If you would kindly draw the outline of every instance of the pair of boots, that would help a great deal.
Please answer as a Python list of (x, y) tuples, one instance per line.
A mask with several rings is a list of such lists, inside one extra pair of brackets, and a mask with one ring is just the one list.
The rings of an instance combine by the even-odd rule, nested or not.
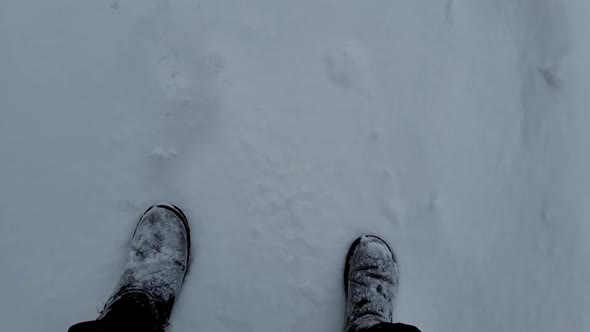
[[(149, 208), (140, 219), (133, 235), (129, 257), (118, 285), (97, 320), (76, 324), (70, 328), (68, 332), (164, 332), (168, 322), (175, 300), (179, 293), (187, 270), (191, 246), (189, 225), (186, 216), (178, 207), (168, 204), (158, 204)], [(393, 324), (393, 303), (397, 290), (398, 267), (392, 251), (384, 241), (374, 236), (365, 236), (358, 239), (352, 244), (346, 260), (344, 279), (344, 285), (347, 296), (346, 317), (346, 332), (420, 332), (416, 327), (402, 324)]]

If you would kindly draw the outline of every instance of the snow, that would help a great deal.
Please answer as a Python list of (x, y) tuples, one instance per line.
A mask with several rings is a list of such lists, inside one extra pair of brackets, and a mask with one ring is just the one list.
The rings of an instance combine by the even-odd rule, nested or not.
[(348, 246), (359, 234), (374, 233), (389, 241), (400, 263), (400, 289), (395, 315), (398, 320), (415, 324), (425, 331), (590, 331), (589, 277), (590, 187), (587, 126), (590, 122), (589, 3), (583, 0), (413, 1), (258, 0), (222, 1), (121, 0), (117, 1), (0, 1), (0, 157), (0, 255), (1, 277), (0, 319), (6, 329), (27, 331), (66, 330), (72, 323), (95, 318), (119, 279), (136, 219), (154, 202), (169, 201), (181, 206), (190, 220), (194, 244), (192, 265), (171, 320), (170, 331), (342, 331), (344, 323), (343, 265)]

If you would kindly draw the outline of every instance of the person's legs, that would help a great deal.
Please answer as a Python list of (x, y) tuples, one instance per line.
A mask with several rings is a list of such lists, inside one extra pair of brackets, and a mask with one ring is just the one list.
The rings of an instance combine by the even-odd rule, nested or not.
[(369, 328), (358, 331), (360, 332), (419, 332), (421, 331), (414, 326), (399, 323), (380, 323)]
[(138, 223), (132, 239), (128, 262), (125, 267), (121, 278), (113, 294), (106, 304), (104, 309), (96, 320), (77, 324), (70, 328), (68, 332), (163, 332), (168, 322), (175, 300), (179, 293), (188, 267), (190, 250), (190, 231), (187, 218), (179, 208), (173, 205), (165, 204), (159, 204), (151, 207), (145, 212)]
[(345, 290), (347, 298), (346, 313), (347, 318), (345, 332), (420, 332), (416, 327), (397, 323), (393, 323), (394, 300), (398, 289), (398, 267), (395, 256), (387, 244), (381, 239), (375, 236), (363, 236), (355, 241), (352, 245), (347, 256), (344, 276)]

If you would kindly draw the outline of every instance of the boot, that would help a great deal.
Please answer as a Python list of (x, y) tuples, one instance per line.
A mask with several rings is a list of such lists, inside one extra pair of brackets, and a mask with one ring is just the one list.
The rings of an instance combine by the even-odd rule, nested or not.
[(187, 219), (183, 212), (176, 206), (167, 204), (158, 204), (149, 208), (139, 220), (132, 238), (128, 261), (123, 270), (122, 276), (113, 294), (107, 302), (97, 321), (81, 323), (70, 328), (70, 332), (79, 331), (122, 331), (161, 332), (165, 330), (176, 298), (180, 291), (188, 267), (190, 251), (190, 231)]
[(398, 289), (398, 267), (394, 254), (386, 243), (381, 239), (375, 236), (364, 236), (357, 239), (352, 245), (347, 256), (344, 277), (345, 288), (347, 300), (346, 311), (346, 332), (358, 332), (383, 326), (393, 321), (394, 300)]

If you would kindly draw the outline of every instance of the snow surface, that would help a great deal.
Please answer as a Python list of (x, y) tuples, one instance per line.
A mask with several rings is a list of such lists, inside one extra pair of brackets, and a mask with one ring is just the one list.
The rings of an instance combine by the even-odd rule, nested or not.
[(452, 0), (440, 1), (232, 0), (138, 0), (90, 1), (68, 0), (8, 0), (0, 2), (0, 255), (0, 320), (5, 331), (65, 331), (71, 323), (96, 318), (121, 274), (131, 233), (140, 214), (152, 203), (163, 200), (176, 203), (186, 211), (193, 228), (194, 260), (171, 321), (170, 331), (342, 331), (344, 323), (343, 265), (349, 244), (362, 233), (375, 233), (389, 241), (400, 262), (400, 291), (395, 315), (398, 320), (418, 325), (423, 331), (590, 331), (590, 241), (590, 155), (590, 45), (589, 0)]

